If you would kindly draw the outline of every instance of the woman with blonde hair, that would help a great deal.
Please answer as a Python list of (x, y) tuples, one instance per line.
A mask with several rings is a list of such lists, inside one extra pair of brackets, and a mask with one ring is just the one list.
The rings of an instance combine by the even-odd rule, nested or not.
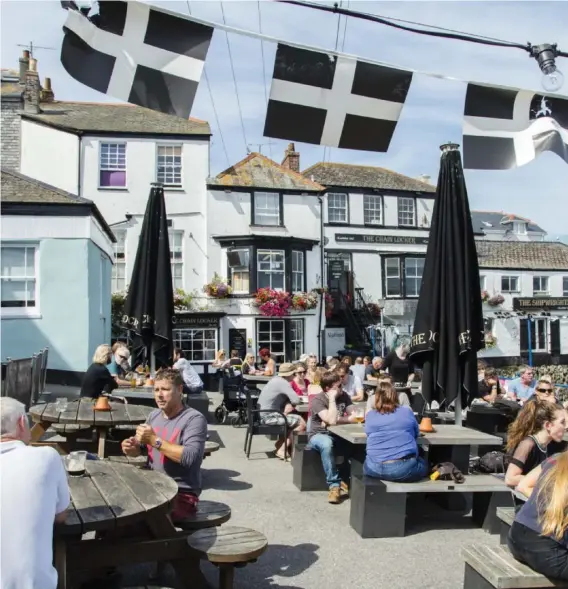
[(216, 352), (215, 359), (211, 364), (212, 368), (222, 369), (224, 367), (229, 365), (229, 361), (226, 357), (226, 353), (224, 349), (221, 349)]
[(566, 413), (564, 408), (560, 405), (534, 399), (526, 402), (513, 423), (509, 426), (506, 450), (509, 455), (509, 463), (505, 477), (505, 482), (509, 487), (514, 488), (520, 483), (521, 479), (536, 467), (546, 460), (548, 456), (548, 447), (551, 442), (561, 442), (566, 429)]
[(546, 577), (568, 581), (568, 452), (563, 452), (550, 458), (527, 475), (520, 483), (518, 489), (529, 498), (517, 514), (508, 534), (508, 547), (515, 558)]
[(257, 371), (257, 367), (253, 353), (247, 353), (245, 357), (244, 361), (242, 365), (242, 371), (243, 375), (249, 374), (253, 374)]
[(107, 367), (113, 357), (111, 346), (104, 344), (98, 346), (95, 351), (92, 362), (85, 374), (83, 380), (80, 393), (81, 397), (97, 398), (104, 392), (109, 393), (118, 387), (116, 380), (110, 373)]
[(317, 366), (318, 362), (316, 354), (309, 354), (305, 362), (307, 367), (306, 377), (312, 384), (316, 374), (317, 370), (318, 370)]
[(417, 441), (419, 434), (418, 424), (413, 412), (409, 407), (400, 405), (397, 391), (393, 384), (385, 381), (380, 383), (375, 391), (374, 408), (366, 414), (365, 429), (367, 440), (366, 458), (364, 465), (364, 475), (390, 481), (405, 482), (415, 482), (427, 476), (428, 466), (424, 459), (419, 456)]

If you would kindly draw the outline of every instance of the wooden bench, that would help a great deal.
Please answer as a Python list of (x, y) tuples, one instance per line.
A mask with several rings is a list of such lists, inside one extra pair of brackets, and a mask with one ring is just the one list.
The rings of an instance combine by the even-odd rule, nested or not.
[(188, 543), (191, 550), (202, 560), (207, 560), (219, 567), (219, 589), (232, 589), (234, 580), (234, 571), (236, 567), (241, 568), (256, 560), (267, 549), (268, 541), (264, 535), (254, 530), (248, 528), (228, 526), (213, 528), (197, 531), (188, 537)]
[(515, 507), (498, 507), (496, 511), (496, 515), (500, 523), (500, 545), (507, 545), (507, 537), (515, 517)]
[(464, 547), (461, 551), (461, 556), (465, 560), (464, 589), (537, 589), (560, 588), (568, 589), (568, 581), (554, 581), (534, 571), (527, 566), (517, 561), (504, 546), (493, 546), (477, 544)]
[(352, 476), (350, 492), (351, 501), (350, 510), (350, 525), (362, 538), (401, 537), (405, 535), (407, 494), (412, 493), (473, 493), (472, 518), (482, 528), (492, 534), (499, 533), (500, 523), (496, 516), (496, 508), (502, 506), (510, 506), (512, 502), (510, 491), (502, 479), (489, 474), (467, 475), (464, 484), (457, 484), (452, 481), (426, 479), (415, 483), (402, 483), (385, 481), (361, 475)]

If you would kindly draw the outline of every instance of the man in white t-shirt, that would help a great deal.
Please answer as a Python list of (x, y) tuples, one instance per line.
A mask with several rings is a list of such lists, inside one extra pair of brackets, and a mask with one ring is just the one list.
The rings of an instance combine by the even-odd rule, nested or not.
[(174, 348), (174, 363), (173, 368), (179, 370), (182, 376), (184, 383), (184, 392), (191, 394), (200, 394), (203, 390), (203, 382), (195, 369), (187, 359), (183, 357), (183, 351), (179, 348)]
[(53, 539), (54, 523), (64, 521), (70, 497), (65, 470), (60, 456), (53, 447), (29, 447), (30, 432), (24, 405), (15, 399), (0, 397), (0, 588), (5, 589), (57, 589), (57, 573), (53, 566)]
[(342, 390), (350, 396), (353, 402), (364, 400), (364, 388), (360, 378), (351, 373), (348, 366), (342, 363), (338, 369), (338, 373), (341, 378)]

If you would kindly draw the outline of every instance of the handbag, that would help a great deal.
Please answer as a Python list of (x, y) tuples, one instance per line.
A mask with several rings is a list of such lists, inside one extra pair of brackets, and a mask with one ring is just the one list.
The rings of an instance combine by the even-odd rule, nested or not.
[(453, 463), (449, 462), (443, 462), (433, 467), (432, 472), (431, 478), (434, 480), (438, 479), (443, 480), (453, 480), (456, 484), (461, 484), (465, 482), (465, 478), (463, 474)]
[(483, 455), (479, 460), (477, 468), (480, 472), (492, 474), (496, 473), (504, 475), (510, 462), (511, 457), (499, 451), (492, 451)]

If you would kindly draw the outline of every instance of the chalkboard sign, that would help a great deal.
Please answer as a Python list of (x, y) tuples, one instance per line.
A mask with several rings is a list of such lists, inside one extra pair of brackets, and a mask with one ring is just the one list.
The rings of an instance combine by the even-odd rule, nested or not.
[(342, 278), (345, 268), (344, 262), (341, 260), (334, 260), (329, 263), (329, 268), (330, 278), (334, 280), (338, 280)]
[(247, 353), (247, 333), (246, 329), (242, 329), (231, 328), (229, 331), (229, 352), (236, 349), (239, 353), (239, 357), (244, 361), (245, 357)]

